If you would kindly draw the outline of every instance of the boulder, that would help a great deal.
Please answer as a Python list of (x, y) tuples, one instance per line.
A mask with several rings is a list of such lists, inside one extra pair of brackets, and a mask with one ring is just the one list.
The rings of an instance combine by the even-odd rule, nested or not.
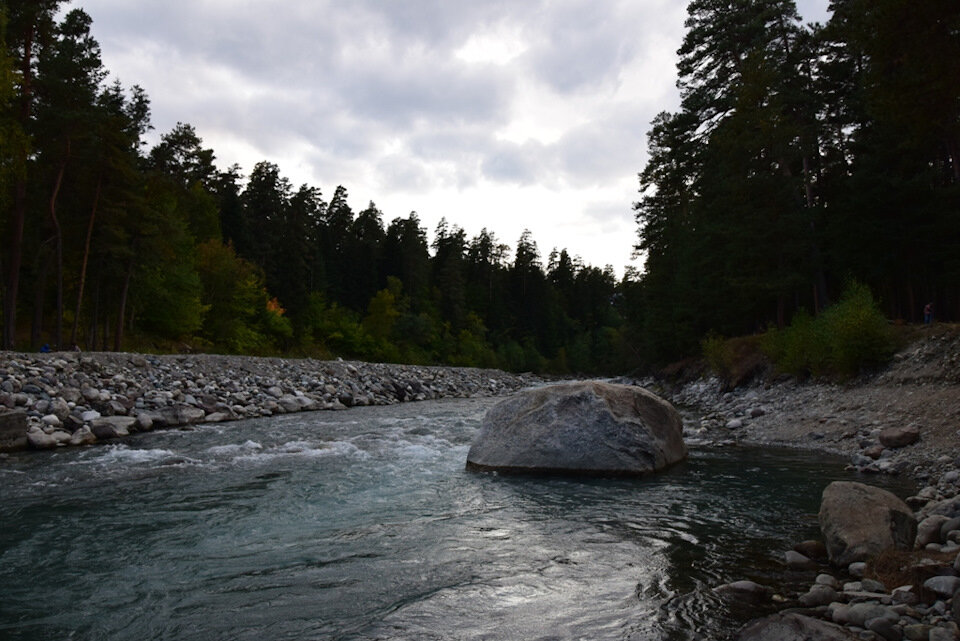
[(688, 453), (682, 437), (682, 423), (679, 413), (666, 401), (639, 387), (590, 381), (549, 386), (522, 392), (499, 403), (489, 410), (484, 418), (480, 432), (468, 452), (466, 469), (514, 472), (542, 472), (605, 475), (637, 476), (651, 473), (684, 459)]
[(793, 570), (817, 570), (818, 564), (808, 557), (794, 550), (790, 550), (785, 553), (785, 561), (788, 567)]
[(26, 438), (31, 448), (38, 449), (48, 449), (56, 447), (59, 441), (52, 435), (46, 433), (42, 430), (36, 427), (32, 427), (26, 434)]
[(90, 429), (97, 439), (103, 440), (130, 435), (129, 432), (136, 422), (136, 418), (130, 417), (123, 417), (111, 416), (98, 418), (91, 422)]
[(887, 549), (912, 549), (916, 537), (917, 523), (912, 511), (904, 502), (888, 491), (856, 482), (837, 481), (832, 483), (824, 490), (819, 515), (819, 523), (824, 536), (830, 561), (838, 566), (845, 566), (853, 562), (864, 561)]
[(840, 626), (795, 613), (779, 613), (766, 618), (753, 621), (743, 628), (736, 637), (737, 641), (806, 641), (812, 639), (823, 641), (848, 641), (859, 639), (856, 635)]
[(941, 526), (950, 520), (950, 518), (940, 514), (935, 514), (924, 519), (918, 524), (917, 535), (915, 542), (915, 547), (919, 549), (923, 548), (930, 543), (941, 543)]
[(26, 448), (28, 443), (27, 438), (27, 420), (26, 413), (22, 411), (12, 411), (0, 410), (0, 451), (14, 451)]
[(919, 428), (915, 426), (907, 426), (903, 427), (892, 427), (884, 429), (879, 436), (880, 441), (886, 448), (898, 448), (913, 444), (919, 440), (920, 434)]

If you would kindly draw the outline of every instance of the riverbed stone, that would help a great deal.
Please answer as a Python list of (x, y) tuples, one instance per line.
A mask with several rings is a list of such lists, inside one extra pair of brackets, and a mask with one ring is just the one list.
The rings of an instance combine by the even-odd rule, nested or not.
[(942, 525), (951, 519), (943, 514), (935, 514), (925, 518), (918, 523), (917, 530), (917, 534), (914, 545), (917, 549), (922, 548), (931, 543), (937, 543), (941, 542), (940, 530)]
[(104, 440), (120, 437), (128, 436), (132, 427), (136, 424), (136, 418), (130, 417), (108, 416), (110, 417), (100, 417), (91, 422), (90, 429), (97, 439)]
[(27, 420), (26, 413), (21, 411), (12, 411), (0, 410), (0, 452), (5, 451), (13, 451), (26, 448), (28, 444), (27, 435)]
[(888, 549), (912, 549), (916, 536), (916, 520), (911, 509), (900, 499), (888, 491), (861, 483), (845, 481), (834, 481), (824, 490), (818, 518), (823, 533), (831, 563), (842, 567), (856, 561), (865, 561)]
[(714, 591), (723, 598), (741, 601), (760, 602), (769, 601), (773, 594), (773, 589), (750, 580), (740, 580), (714, 587)]
[(920, 431), (918, 427), (914, 425), (908, 426), (897, 426), (884, 429), (879, 436), (879, 440), (885, 447), (893, 449), (907, 446), (917, 442), (920, 437)]
[(468, 452), (467, 467), (473, 470), (494, 470), (512, 472), (543, 472), (637, 476), (654, 472), (686, 458), (687, 450), (682, 437), (682, 421), (678, 412), (666, 401), (639, 387), (590, 381), (549, 386), (521, 392), (497, 404), (487, 412), (479, 434)]
[(924, 581), (923, 585), (924, 589), (928, 590), (944, 598), (951, 598), (960, 588), (960, 577), (954, 576), (935, 576)]
[(808, 641), (814, 639), (821, 641), (848, 641), (859, 639), (853, 633), (840, 626), (797, 613), (780, 613), (748, 623), (735, 637), (737, 641)]
[(89, 427), (83, 426), (76, 431), (71, 435), (69, 443), (74, 446), (91, 445), (97, 442), (97, 438)]
[(797, 570), (814, 570), (819, 567), (817, 563), (808, 557), (800, 553), (790, 549), (789, 551), (785, 552), (785, 562), (790, 569)]
[(805, 607), (814, 607), (827, 605), (837, 600), (839, 596), (836, 590), (831, 586), (820, 584), (814, 584), (807, 592), (799, 597), (800, 604)]
[(38, 427), (34, 426), (26, 432), (26, 437), (30, 447), (37, 449), (50, 449), (57, 446), (57, 440), (53, 435), (48, 434)]

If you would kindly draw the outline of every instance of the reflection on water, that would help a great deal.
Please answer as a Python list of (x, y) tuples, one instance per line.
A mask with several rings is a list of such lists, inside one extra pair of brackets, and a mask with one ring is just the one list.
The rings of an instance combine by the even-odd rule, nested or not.
[(822, 488), (833, 478), (848, 478), (839, 462), (800, 453), (741, 449), (694, 450), (689, 460), (654, 478), (636, 480), (498, 476), (464, 472), (465, 453), (491, 400), (478, 399), (306, 414), (146, 435), (115, 445), (12, 457), (0, 464), (0, 638), (20, 641), (59, 638), (82, 639), (677, 639), (724, 638), (739, 621), (709, 588), (745, 577), (769, 583), (783, 577), (779, 560), (786, 544), (817, 534), (815, 517)]

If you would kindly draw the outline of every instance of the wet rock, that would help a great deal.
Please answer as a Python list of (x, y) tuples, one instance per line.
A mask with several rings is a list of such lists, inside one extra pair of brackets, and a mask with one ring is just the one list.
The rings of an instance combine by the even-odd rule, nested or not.
[(119, 437), (128, 436), (131, 428), (135, 425), (136, 419), (132, 417), (100, 417), (91, 422), (90, 428), (91, 432), (100, 440), (106, 440)]
[(790, 569), (797, 570), (814, 570), (819, 567), (817, 563), (808, 557), (800, 553), (793, 550), (785, 552), (785, 562)]
[(715, 587), (714, 591), (722, 597), (726, 599), (755, 602), (762, 602), (769, 601), (773, 594), (773, 589), (749, 580), (741, 580)]
[(794, 550), (811, 559), (818, 560), (826, 560), (828, 557), (826, 547), (822, 541), (814, 540), (807, 540), (794, 545)]

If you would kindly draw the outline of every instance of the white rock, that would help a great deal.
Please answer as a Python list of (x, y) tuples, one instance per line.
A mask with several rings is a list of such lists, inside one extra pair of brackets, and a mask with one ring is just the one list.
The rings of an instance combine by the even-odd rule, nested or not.
[(44, 424), (55, 427), (61, 427), (62, 423), (59, 417), (55, 414), (48, 414), (43, 416), (41, 420)]

